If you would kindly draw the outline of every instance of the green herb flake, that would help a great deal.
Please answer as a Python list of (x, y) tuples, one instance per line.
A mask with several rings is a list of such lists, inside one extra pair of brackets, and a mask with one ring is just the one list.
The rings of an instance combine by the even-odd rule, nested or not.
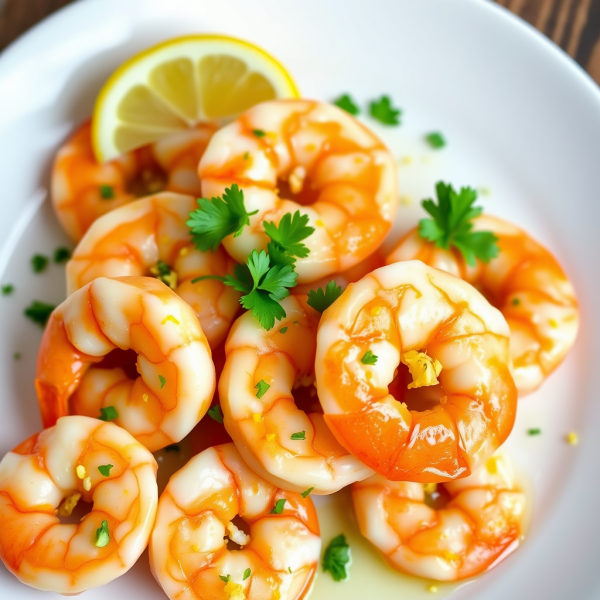
[(279, 331), (279, 333), (284, 334), (288, 331), (288, 327), (287, 326), (282, 328)]
[(13, 359), (16, 360), (20, 360), (22, 355), (21, 354), (20, 352), (17, 352), (13, 353)]
[(52, 312), (57, 306), (34, 300), (29, 307), (24, 310), (24, 315), (36, 323), (42, 326), (45, 326)]
[(332, 539), (326, 549), (322, 563), (323, 571), (329, 571), (335, 581), (341, 581), (348, 578), (348, 567), (351, 561), (351, 557), (350, 548), (343, 534)]
[(332, 280), (326, 286), (324, 291), (320, 286), (317, 290), (310, 290), (308, 294), (307, 303), (310, 306), (320, 313), (322, 313), (334, 303), (342, 294), (342, 288), (336, 284), (336, 282)]
[(104, 407), (100, 408), (100, 415), (98, 418), (103, 421), (111, 421), (115, 419), (119, 416), (117, 411), (114, 406)]
[(160, 389), (162, 389), (166, 383), (166, 379), (161, 375), (159, 375)]
[(307, 490), (301, 493), (301, 496), (306, 499), (315, 488), (314, 486), (307, 489)]
[(291, 436), (291, 440), (305, 440), (306, 438), (306, 434), (304, 430), (303, 431), (294, 433)]
[(370, 115), (382, 124), (394, 126), (400, 124), (399, 120), (402, 110), (393, 107), (390, 97), (384, 94), (383, 96), (377, 100), (371, 102), (369, 107)]
[(59, 247), (55, 249), (53, 256), (54, 263), (58, 264), (63, 263), (67, 261), (71, 258), (72, 253), (70, 249), (66, 247)]
[(349, 94), (344, 94), (332, 102), (333, 104), (352, 115), (357, 116), (360, 112), (359, 108), (353, 100)]
[(96, 537), (95, 546), (99, 548), (103, 548), (109, 544), (110, 538), (107, 520), (102, 520), (101, 527), (96, 530)]
[(177, 444), (172, 444), (167, 446), (163, 449), (167, 452), (180, 452), (180, 446)]
[(243, 156), (244, 160), (248, 160), (250, 156), (249, 152), (246, 151)]
[(219, 404), (216, 404), (207, 411), (208, 416), (218, 423), (223, 423), (223, 414), (221, 408)]
[(286, 503), (286, 499), (280, 499), (278, 500), (277, 500), (274, 507), (270, 512), (270, 514), (282, 514), (284, 507)]
[(225, 576), (220, 575), (219, 577), (223, 582), (228, 583), (230, 581), (231, 577), (229, 574)]
[(515, 297), (516, 298), (513, 298), (511, 302), (513, 306), (519, 306), (521, 304), (521, 300), (519, 298)]
[(248, 568), (244, 571), (243, 577), (243, 581), (247, 580), (250, 576), (251, 574), (251, 570), (252, 569)]
[(105, 184), (101, 184), (99, 187), (100, 195), (103, 200), (111, 200), (115, 198), (115, 192), (113, 187), (109, 185)]
[(1, 286), (1, 291), (2, 295), (6, 296), (12, 294), (14, 291), (14, 285), (10, 284), (6, 284)]
[(542, 431), (541, 428), (531, 428), (527, 430), (528, 435), (533, 436), (541, 435)]
[(110, 472), (114, 465), (110, 464), (105, 464), (107, 465), (102, 465), (98, 466), (98, 470), (104, 477), (108, 477), (110, 476)]
[(371, 350), (367, 350), (363, 357), (361, 358), (361, 362), (366, 365), (373, 365), (377, 364), (378, 356), (374, 355)]
[(45, 270), (49, 262), (49, 257), (39, 254), (35, 254), (31, 259), (31, 263), (32, 267), (34, 273), (39, 273)]
[(264, 130), (258, 129), (253, 129), (252, 132), (255, 137), (260, 138), (266, 136), (266, 132)]
[(288, 567), (288, 570), (291, 575), (293, 573), (291, 567)]
[(255, 396), (259, 399), (261, 399), (271, 386), (268, 384), (263, 380), (261, 380), (254, 386), (257, 391)]
[(439, 149), (443, 148), (446, 144), (446, 140), (440, 132), (432, 132), (424, 136), (426, 141), (431, 147), (435, 149)]

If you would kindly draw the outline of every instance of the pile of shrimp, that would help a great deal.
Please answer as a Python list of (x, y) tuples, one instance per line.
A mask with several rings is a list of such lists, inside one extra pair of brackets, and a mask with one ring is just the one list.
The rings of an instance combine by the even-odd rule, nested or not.
[[(440, 248), (412, 229), (387, 254), (381, 249), (395, 219), (402, 219), (394, 158), (380, 139), (355, 117), (328, 103), (302, 99), (268, 101), (252, 108), (220, 129), (208, 123), (100, 165), (93, 156), (89, 122), (82, 125), (58, 150), (52, 173), (52, 204), (60, 224), (77, 245), (66, 268), (68, 297), (50, 315), (39, 350), (35, 383), (43, 429), (8, 452), (0, 463), (0, 557), (10, 572), (29, 586), (70, 595), (104, 584), (127, 572), (149, 545), (150, 569), (169, 599), (198, 600), (298, 600), (308, 596), (317, 575), (322, 543), (313, 497), (350, 489), (358, 528), (393, 569), (429, 580), (456, 581), (491, 570), (523, 542), (529, 501), (501, 448), (513, 429), (519, 398), (544, 385), (575, 343), (579, 310), (571, 283), (552, 253), (516, 226), (486, 214), (473, 221), (474, 229), (495, 233), (499, 255), (470, 264), (456, 248)], [(208, 250), (193, 240), (188, 222), (201, 196), (214, 202), (236, 186), (243, 192), (245, 219)], [(247, 288), (240, 275), (251, 255), (267, 261), (285, 252), (285, 240), (274, 246), (272, 227), (291, 227), (289, 219), (302, 220), (308, 234), (278, 273), (293, 272), (295, 280), (277, 294), (264, 278)], [(155, 476), (166, 451), (182, 453), (191, 446), (189, 459), (160, 490)], [(260, 292), (263, 303), (279, 304), (273, 325), (266, 326), (244, 298)]]

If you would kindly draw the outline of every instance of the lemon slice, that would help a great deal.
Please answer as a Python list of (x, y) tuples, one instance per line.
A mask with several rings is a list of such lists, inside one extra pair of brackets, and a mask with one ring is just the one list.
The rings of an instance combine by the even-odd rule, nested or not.
[(153, 47), (131, 58), (113, 73), (100, 92), (94, 109), (92, 137), (95, 155), (99, 162), (104, 162), (136, 148), (156, 141), (170, 134), (187, 129), (203, 121), (224, 121), (233, 118), (248, 108), (260, 102), (277, 98), (298, 97), (298, 91), (292, 79), (279, 62), (260, 48), (239, 39), (215, 35), (193, 35), (170, 40)]

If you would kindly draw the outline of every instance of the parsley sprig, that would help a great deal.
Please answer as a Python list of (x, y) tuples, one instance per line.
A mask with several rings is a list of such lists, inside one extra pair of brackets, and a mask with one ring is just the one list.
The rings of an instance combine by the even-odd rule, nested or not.
[(340, 581), (348, 578), (348, 568), (351, 561), (350, 547), (344, 535), (341, 534), (332, 539), (325, 551), (322, 564), (324, 571), (329, 571), (335, 581)]
[(319, 312), (322, 313), (333, 304), (342, 293), (342, 288), (336, 284), (336, 282), (332, 280), (326, 285), (325, 290), (319, 287), (315, 290), (310, 290), (307, 299), (307, 304)]
[(387, 125), (400, 125), (400, 118), (402, 111), (392, 105), (392, 102), (390, 97), (386, 95), (382, 95), (378, 100), (375, 100), (370, 103), (369, 108), (370, 115), (381, 123)]
[(278, 265), (294, 265), (296, 262), (296, 258), (303, 258), (307, 257), (310, 251), (303, 241), (311, 235), (316, 230), (312, 227), (308, 226), (309, 216), (296, 211), (293, 215), (287, 212), (281, 219), (278, 225), (272, 222), (263, 222), (265, 233), (272, 239), (267, 245), (268, 253), (273, 264)]
[(472, 231), (473, 227), (472, 220), (483, 212), (483, 207), (473, 206), (477, 198), (477, 193), (473, 188), (463, 187), (457, 193), (451, 185), (440, 181), (436, 185), (437, 205), (433, 199), (427, 199), (422, 202), (422, 207), (434, 218), (423, 218), (419, 223), (419, 235), (424, 239), (434, 242), (436, 246), (447, 250), (454, 246), (460, 251), (468, 265), (474, 266), (477, 258), (486, 263), (499, 254), (498, 239), (491, 231)]
[(242, 232), (244, 227), (249, 224), (249, 217), (257, 213), (259, 211), (247, 212), (244, 202), (244, 195), (236, 183), (229, 188), (226, 187), (222, 197), (215, 197), (211, 199), (201, 198), (197, 200), (200, 208), (192, 211), (186, 224), (190, 227), (192, 234), (192, 239), (198, 249), (205, 252), (211, 249), (214, 253), (225, 237), (232, 234), (237, 238)]

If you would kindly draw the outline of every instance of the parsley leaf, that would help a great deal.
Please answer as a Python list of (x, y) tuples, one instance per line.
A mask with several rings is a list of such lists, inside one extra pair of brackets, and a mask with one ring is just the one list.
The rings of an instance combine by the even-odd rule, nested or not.
[(257, 389), (256, 396), (260, 400), (268, 390), (270, 387), (269, 383), (268, 385), (263, 379), (256, 384), (255, 389)]
[(287, 326), (283, 327), (279, 330), (279, 333), (284, 334), (287, 332), (288, 328)]
[(71, 257), (71, 250), (65, 247), (59, 247), (55, 249), (53, 256), (54, 263), (59, 264), (68, 261)]
[(40, 325), (45, 326), (52, 312), (57, 306), (34, 300), (29, 307), (24, 310), (24, 315)]
[(321, 287), (316, 290), (310, 290), (308, 294), (307, 302), (309, 306), (322, 313), (333, 304), (333, 303), (342, 293), (342, 288), (337, 285), (335, 281), (330, 281), (326, 286), (324, 291)]
[(325, 551), (322, 565), (324, 571), (329, 571), (335, 581), (340, 581), (348, 578), (348, 567), (351, 560), (350, 548), (343, 534), (332, 539)]
[(314, 486), (309, 488), (300, 494), (304, 498), (308, 497), (313, 490), (315, 489)]
[(344, 94), (332, 102), (333, 104), (344, 110), (350, 114), (356, 116), (361, 112), (358, 107), (349, 94)]
[(280, 514), (283, 512), (285, 504), (286, 504), (286, 499), (281, 499), (277, 500), (274, 507), (270, 512), (270, 514)]
[(541, 435), (542, 431), (541, 428), (531, 428), (527, 430), (528, 434), (531, 436)]
[(231, 577), (229, 574), (226, 576), (219, 575), (219, 578), (226, 583), (228, 583)]
[(374, 355), (371, 350), (368, 350), (361, 359), (361, 362), (366, 365), (373, 365), (377, 364), (378, 356)]
[(310, 251), (302, 241), (311, 235), (316, 230), (312, 227), (308, 226), (309, 216), (305, 214), (301, 214), (299, 210), (292, 215), (292, 213), (286, 213), (280, 220), (278, 225), (272, 222), (263, 222), (265, 233), (272, 239), (267, 246), (268, 253), (271, 259), (271, 263), (275, 265), (290, 265), (296, 262), (295, 257), (302, 258), (307, 257)]
[(107, 465), (102, 465), (98, 466), (98, 471), (105, 477), (106, 477), (110, 476), (110, 472), (114, 465), (110, 464), (105, 464)]
[(265, 136), (266, 134), (267, 133), (263, 130), (259, 129), (253, 129), (252, 132), (255, 137), (261, 138)]
[(477, 192), (472, 188), (464, 187), (457, 193), (451, 185), (440, 181), (436, 184), (437, 204), (431, 199), (427, 199), (422, 202), (422, 206), (433, 218), (425, 218), (420, 220), (418, 230), (421, 237), (432, 242), (437, 246), (447, 250), (451, 247), (456, 247), (462, 254), (468, 265), (474, 266), (477, 258), (486, 263), (499, 254), (498, 239), (491, 231), (472, 231), (473, 225), (472, 220), (481, 214), (483, 207), (472, 207), (477, 198)]
[(101, 527), (96, 530), (96, 536), (95, 547), (102, 548), (108, 545), (110, 541), (110, 538), (107, 520), (102, 520)]
[(372, 101), (369, 107), (371, 116), (383, 124), (388, 125), (399, 125), (400, 123), (399, 118), (402, 111), (393, 107), (389, 96), (384, 95), (378, 100)]
[(47, 256), (36, 254), (31, 259), (31, 263), (34, 273), (39, 273), (45, 270), (48, 264), (49, 260)]
[(14, 290), (14, 286), (11, 284), (6, 284), (1, 286), (1, 289), (2, 295), (8, 295), (12, 294)]
[(432, 148), (436, 149), (440, 149), (446, 145), (446, 140), (440, 132), (431, 132), (424, 137), (426, 141)]
[(105, 200), (109, 200), (114, 199), (115, 195), (115, 192), (113, 187), (109, 185), (105, 184), (100, 184), (99, 188), (101, 199)]
[(159, 375), (160, 389), (162, 389), (166, 383), (166, 379), (161, 375)]
[(197, 200), (200, 208), (190, 212), (189, 219), (186, 223), (192, 234), (192, 239), (198, 249), (205, 253), (210, 249), (214, 252), (225, 237), (232, 234), (236, 237), (242, 233), (244, 227), (250, 223), (249, 217), (257, 213), (258, 211), (248, 213), (245, 207), (243, 191), (239, 189), (238, 184), (233, 184), (230, 188), (226, 188), (222, 197), (214, 197), (210, 200), (203, 198)]
[(244, 571), (243, 576), (243, 581), (244, 581), (250, 577), (251, 573), (251, 569), (249, 568), (248, 568)]
[(114, 406), (110, 406), (106, 407), (100, 407), (100, 416), (97, 418), (104, 421), (111, 421), (115, 419), (119, 416), (117, 411)]
[(306, 439), (306, 435), (304, 429), (303, 431), (294, 433), (291, 436), (291, 440), (304, 440)]
[(223, 423), (223, 414), (219, 404), (216, 404), (216, 405), (208, 409), (207, 413), (209, 416), (211, 418), (218, 423)]

